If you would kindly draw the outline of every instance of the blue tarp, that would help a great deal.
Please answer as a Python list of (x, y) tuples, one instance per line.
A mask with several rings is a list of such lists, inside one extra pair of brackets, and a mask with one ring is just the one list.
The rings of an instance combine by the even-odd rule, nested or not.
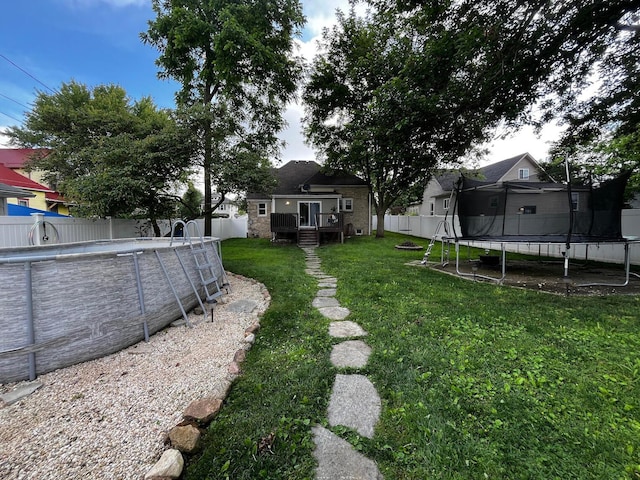
[(54, 212), (46, 211), (41, 210), (23, 206), (14, 204), (8, 204), (8, 216), (30, 216), (34, 213), (39, 213), (43, 214), (48, 217), (67, 217), (66, 215), (62, 215)]

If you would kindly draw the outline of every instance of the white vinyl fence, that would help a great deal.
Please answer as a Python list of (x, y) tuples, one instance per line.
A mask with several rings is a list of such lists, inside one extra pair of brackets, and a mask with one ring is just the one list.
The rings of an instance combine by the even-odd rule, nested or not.
[[(45, 235), (50, 243), (66, 243), (110, 239), (144, 237), (153, 237), (153, 230), (149, 222), (144, 220), (106, 219), (94, 219), (63, 217), (44, 217), (38, 215), (29, 217), (11, 216), (0, 216), (0, 247), (15, 247), (26, 246), (37, 243), (38, 239)], [(245, 238), (247, 234), (247, 215), (236, 218), (218, 218), (212, 220), (212, 236), (223, 240), (229, 238)], [(170, 234), (172, 221), (164, 220), (159, 222), (162, 235)], [(204, 220), (198, 220), (201, 232), (204, 232)], [(46, 223), (42, 224), (43, 219)]]
[[(435, 233), (439, 223), (444, 220), (445, 216), (425, 216), (385, 215), (385, 231), (396, 232), (427, 239), (431, 239)], [(575, 244), (571, 246), (570, 258), (585, 259), (622, 264), (624, 260), (624, 246), (620, 244), (595, 244), (585, 245)], [(505, 246), (507, 251), (556, 257), (561, 257), (566, 246), (557, 244), (511, 243)], [(622, 210), (622, 232), (625, 237), (640, 239), (640, 209)], [(640, 243), (630, 243), (630, 262), (635, 265), (640, 265)], [(498, 241), (493, 243), (483, 242), (472, 242), (473, 246), (492, 249), (501, 249), (501, 245)], [(449, 229), (454, 229), (459, 235), (460, 229), (457, 217), (448, 216)], [(373, 228), (375, 231), (377, 224), (377, 218), (373, 217)], [(438, 239), (445, 232), (441, 230), (438, 234)]]

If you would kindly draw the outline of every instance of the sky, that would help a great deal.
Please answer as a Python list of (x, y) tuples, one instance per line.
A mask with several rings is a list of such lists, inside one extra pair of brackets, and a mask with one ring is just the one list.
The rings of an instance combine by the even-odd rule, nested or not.
[[(24, 0), (4, 2), (0, 22), (0, 130), (11, 125), (19, 125), (39, 90), (48, 92), (71, 80), (93, 87), (105, 84), (119, 84), (133, 100), (149, 95), (160, 108), (173, 108), (174, 94), (180, 86), (175, 82), (157, 79), (158, 67), (154, 64), (159, 52), (152, 47), (141, 43), (140, 34), (148, 29), (148, 21), (155, 17), (150, 0)], [(541, 139), (526, 128), (503, 139), (497, 139), (485, 146), (491, 151), (480, 164), (494, 162), (528, 152), (539, 162), (546, 159), (550, 141), (557, 137), (557, 129), (550, 127), (543, 131)], [(310, 60), (323, 28), (334, 23), (336, 8), (347, 10), (347, 0), (302, 0), (303, 10), (307, 21), (302, 37), (298, 40), (299, 52)], [(304, 112), (301, 104), (295, 103), (286, 108), (285, 117), (290, 126), (279, 135), (287, 144), (281, 155), (281, 161), (317, 159), (314, 150), (305, 143), (300, 120)], [(0, 136), (0, 146), (8, 147), (6, 137)]]

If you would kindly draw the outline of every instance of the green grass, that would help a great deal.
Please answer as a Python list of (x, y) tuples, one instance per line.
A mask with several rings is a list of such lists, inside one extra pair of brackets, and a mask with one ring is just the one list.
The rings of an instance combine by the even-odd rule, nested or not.
[[(400, 251), (392, 246), (410, 237), (387, 233), (385, 239), (355, 237), (343, 245), (328, 245), (317, 249), (324, 271), (338, 278), (338, 300), (352, 312), (350, 317), (369, 332), (366, 341), (374, 350), (367, 366), (360, 370), (374, 382), (382, 399), (382, 414), (373, 440), (363, 439), (344, 428), (332, 429), (377, 463), (385, 479), (640, 479), (640, 296), (567, 297), (467, 281), (429, 269), (406, 266), (407, 261), (421, 259), (422, 252)], [(309, 306), (317, 289), (315, 281), (304, 273), (304, 257), (300, 248), (269, 245), (265, 240), (228, 240), (222, 245), (226, 269), (263, 281), (272, 294), (272, 305), (263, 318), (258, 338), (244, 365), (245, 374), (234, 385), (221, 412), (211, 425), (203, 453), (189, 462), (187, 479), (247, 478), (294, 479), (313, 478), (311, 425), (324, 424), (329, 393), (337, 370), (328, 363), (332, 341), (327, 334), (328, 323)], [(257, 442), (272, 431), (276, 436), (273, 454), (257, 454)]]

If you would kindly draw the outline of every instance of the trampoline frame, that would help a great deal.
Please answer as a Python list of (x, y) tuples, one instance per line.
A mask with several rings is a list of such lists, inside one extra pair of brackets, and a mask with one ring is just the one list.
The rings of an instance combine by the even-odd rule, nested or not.
[[(624, 287), (628, 285), (632, 274), (640, 279), (640, 275), (630, 272), (630, 246), (636, 243), (640, 243), (640, 239), (636, 238), (627, 238), (622, 241), (600, 242), (573, 242), (569, 244), (565, 242), (535, 242), (533, 241), (521, 242), (510, 241), (508, 242), (497, 239), (491, 240), (467, 239), (454, 237), (442, 238), (442, 242), (455, 242), (456, 264), (456, 273), (462, 277), (467, 277), (480, 278), (495, 282), (502, 285), (506, 277), (506, 245), (511, 244), (521, 244), (525, 243), (531, 245), (564, 245), (568, 247), (563, 251), (564, 273), (564, 279), (569, 280), (569, 251), (572, 245), (587, 245), (587, 250), (589, 245), (614, 244), (620, 244), (624, 245), (624, 281), (621, 283), (600, 283), (596, 282), (580, 284), (576, 284), (577, 287), (601, 286), (614, 287)], [(480, 242), (499, 243), (501, 246), (501, 277), (495, 277), (483, 274), (462, 272), (460, 269), (460, 244), (465, 243), (470, 248), (474, 242)]]

